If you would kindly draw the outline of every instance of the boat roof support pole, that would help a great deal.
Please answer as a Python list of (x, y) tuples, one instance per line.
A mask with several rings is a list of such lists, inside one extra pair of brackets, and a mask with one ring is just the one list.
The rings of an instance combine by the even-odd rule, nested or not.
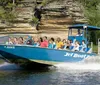
[(100, 55), (100, 37), (98, 40), (98, 55)]
[(87, 27), (86, 30), (86, 46), (88, 47), (87, 35), (88, 31), (87, 33)]
[(93, 53), (93, 42), (91, 42), (91, 50)]

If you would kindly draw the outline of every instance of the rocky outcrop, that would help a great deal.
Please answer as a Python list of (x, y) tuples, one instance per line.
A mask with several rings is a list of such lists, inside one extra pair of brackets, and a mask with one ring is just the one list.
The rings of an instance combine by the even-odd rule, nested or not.
[(41, 28), (39, 29), (58, 29), (58, 28), (62, 29), (66, 29), (66, 25), (67, 26), (74, 23), (84, 23), (86, 22), (85, 19), (84, 15), (82, 9), (83, 11), (83, 8), (81, 4), (73, 0), (62, 0), (61, 2), (61, 0), (57, 2), (56, 0), (48, 4), (43, 8), (44, 12), (42, 15), (42, 18), (41, 23), (39, 27)]
[[(57, 0), (53, 1), (52, 2), (47, 4), (47, 5), (43, 7), (42, 12), (41, 16), (42, 15), (41, 21), (39, 27), (40, 30), (44, 30), (46, 29), (50, 30), (53, 29), (57, 30), (57, 29), (61, 30), (66, 29), (66, 25), (67, 26), (74, 23), (85, 23), (85, 19), (82, 9), (83, 11), (83, 8), (81, 4), (74, 0), (62, 0), (56, 1)], [(15, 30), (16, 32), (15, 28), (20, 31), (21, 29), (21, 31), (25, 31), (25, 29), (27, 33), (28, 30), (32, 32), (33, 30), (34, 32), (35, 26), (33, 24), (35, 23), (31, 23), (32, 19), (34, 15), (34, 11), (36, 3), (36, 0), (23, 0), (23, 1), (18, 3), (18, 5), (15, 9), (15, 10), (18, 14), (18, 15), (15, 21), (13, 21), (11, 27), (7, 25), (4, 24), (0, 25), (2, 29), (3, 26), (4, 28), (8, 27), (13, 29), (13, 31)], [(42, 1), (43, 0), (37, 0), (37, 7), (39, 7)]]

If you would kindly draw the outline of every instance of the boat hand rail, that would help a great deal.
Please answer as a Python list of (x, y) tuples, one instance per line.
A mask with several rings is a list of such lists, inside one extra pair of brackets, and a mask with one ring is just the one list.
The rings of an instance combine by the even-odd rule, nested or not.
[[(24, 45), (21, 45), (17, 44), (19, 45), (9, 44), (0, 44), (0, 45), (5, 46), (12, 46), (12, 47), (16, 46), (20, 46), (24, 47), (22, 46), (26, 47), (30, 47), (33, 48), (31, 47), (36, 48), (42, 49), (55, 50), (59, 51), (63, 51), (67, 52), (65, 51), (71, 52), (75, 52), (76, 53), (81, 52), (79, 53), (83, 53), (85, 52), (76, 51), (72, 51), (67, 49), (59, 49), (47, 48), (43, 48), (39, 46), (37, 47), (30, 45), (26, 45), (22, 44)], [(84, 53), (91, 54), (86, 52)], [(94, 54), (93, 52), (92, 54)]]

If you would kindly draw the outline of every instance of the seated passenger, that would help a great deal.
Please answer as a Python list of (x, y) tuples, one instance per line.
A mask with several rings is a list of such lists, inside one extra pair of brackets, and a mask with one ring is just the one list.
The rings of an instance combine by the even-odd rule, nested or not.
[(55, 40), (52, 36), (51, 40), (54, 46), (55, 44), (56, 46)]
[(8, 41), (8, 42), (5, 43), (7, 44), (13, 44), (12, 39), (13, 38), (9, 38)]
[(56, 48), (56, 44), (54, 38), (52, 38), (54, 37), (50, 38), (48, 48)]
[(68, 50), (71, 45), (70, 40), (67, 40), (66, 45), (68, 46), (65, 48), (68, 48)]
[(39, 45), (43, 42), (43, 38), (41, 36), (39, 39)]
[(77, 41), (73, 42), (71, 39), (70, 42), (70, 46), (74, 46), (76, 42)]
[(40, 43), (40, 47), (48, 47), (48, 41), (46, 36), (43, 37), (43, 42)]
[(65, 46), (67, 42), (66, 43), (66, 39), (63, 39), (62, 41)]
[(19, 37), (18, 45), (19, 44), (23, 44), (23, 37)]
[(66, 39), (64, 39), (62, 40), (64, 47), (63, 45), (63, 49), (66, 49), (67, 47), (67, 43)]
[(85, 40), (82, 40), (82, 46), (81, 44), (82, 50), (82, 51), (86, 51), (85, 50), (87, 47), (85, 43)]
[(79, 44), (79, 43), (80, 42), (76, 41), (75, 40), (74, 51), (79, 51), (79, 46), (80, 48)]
[(18, 39), (19, 38), (15, 37), (13, 39), (13, 44), (18, 44)]
[(34, 40), (33, 46), (38, 47), (39, 45), (39, 41), (37, 37), (35, 37)]
[(51, 39), (47, 42), (49, 42), (48, 47), (49, 48), (53, 48), (53, 41), (52, 43)]
[(64, 45), (60, 38), (57, 38), (57, 43), (56, 41), (57, 49), (62, 49)]
[(26, 41), (25, 40), (24, 44), (31, 45), (33, 44), (32, 36), (27, 36)]

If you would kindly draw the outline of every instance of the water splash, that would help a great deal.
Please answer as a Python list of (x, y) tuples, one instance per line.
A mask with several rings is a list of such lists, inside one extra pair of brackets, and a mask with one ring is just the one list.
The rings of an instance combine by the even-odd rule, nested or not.
[(20, 69), (20, 67), (14, 64), (9, 64), (11, 63), (4, 62), (4, 63), (0, 65), (0, 70), (15, 70)]
[(88, 63), (96, 63), (100, 64), (100, 56), (96, 56), (92, 57), (88, 57), (86, 58), (81, 62)]
[(55, 65), (58, 69), (67, 69), (80, 70), (100, 70), (100, 64), (91, 63), (87, 64), (81, 63), (65, 63), (61, 64)]
[(89, 57), (85, 59), (81, 62), (77, 63), (65, 63), (54, 65), (58, 68), (57, 69), (70, 70), (100, 70), (100, 56), (95, 56), (97, 57)]

